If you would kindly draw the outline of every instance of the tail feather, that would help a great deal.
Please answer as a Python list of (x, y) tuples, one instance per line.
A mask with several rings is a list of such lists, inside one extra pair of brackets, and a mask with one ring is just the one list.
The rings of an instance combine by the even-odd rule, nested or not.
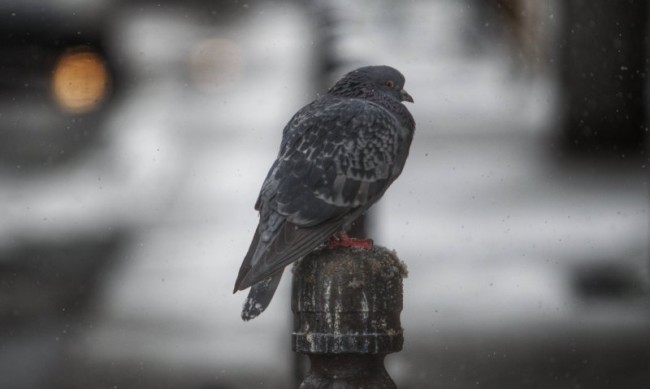
[(289, 264), (308, 254), (339, 230), (344, 221), (334, 220), (315, 227), (301, 228), (289, 222), (284, 222), (270, 242), (259, 242), (259, 231), (257, 231), (250, 248), (242, 264), (236, 284), (235, 291), (244, 289), (280, 271)]
[(234, 292), (251, 287), (243, 308), (241, 318), (246, 321), (253, 319), (263, 312), (268, 306), (279, 284), (284, 267), (308, 254), (338, 230), (345, 223), (341, 218), (320, 224), (317, 226), (300, 228), (296, 225), (289, 222), (283, 222), (269, 242), (260, 240), (260, 226), (258, 226), (248, 251), (241, 266), (235, 283)]
[(260, 234), (258, 225), (255, 232), (254, 236), (250, 245), (247, 253), (240, 267), (238, 275), (235, 284), (233, 293), (235, 293), (239, 290), (247, 289), (245, 288), (249, 286), (242, 286), (242, 282), (250, 272), (252, 268), (251, 262), (257, 248), (259, 242)]
[(241, 316), (244, 321), (248, 321), (255, 318), (265, 310), (268, 306), (273, 297), (281, 279), (283, 272), (279, 271), (271, 276), (251, 286), (247, 299), (245, 301), (242, 311)]

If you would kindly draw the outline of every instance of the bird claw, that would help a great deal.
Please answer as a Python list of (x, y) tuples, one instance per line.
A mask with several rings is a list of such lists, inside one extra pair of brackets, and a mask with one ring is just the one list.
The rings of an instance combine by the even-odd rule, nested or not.
[(372, 239), (362, 239), (354, 238), (349, 236), (344, 232), (342, 232), (337, 235), (332, 236), (328, 241), (327, 244), (328, 249), (332, 250), (341, 247), (353, 247), (362, 249), (367, 250), (372, 250), (374, 243)]

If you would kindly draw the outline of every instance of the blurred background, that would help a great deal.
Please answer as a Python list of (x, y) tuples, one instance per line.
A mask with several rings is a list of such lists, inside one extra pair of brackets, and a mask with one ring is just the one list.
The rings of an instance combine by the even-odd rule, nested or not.
[(650, 379), (650, 287), (648, 155), (648, 95), (649, 7), (647, 1), (415, 0), (206, 1), (4, 0), (0, 5), (0, 388), (284, 388), (297, 386), (291, 349), (290, 279), (286, 276), (270, 309), (252, 322), (243, 323), (239, 316), (245, 293), (231, 294), (234, 279), (258, 221), (252, 205), (279, 145), (282, 128), (293, 113), (349, 70), (368, 64), (391, 64), (404, 74), (418, 128), (405, 171), (369, 216), (368, 229), (375, 242), (396, 250), (411, 272), (404, 284), (404, 350), (387, 358), (387, 369), (400, 388), (646, 388)]

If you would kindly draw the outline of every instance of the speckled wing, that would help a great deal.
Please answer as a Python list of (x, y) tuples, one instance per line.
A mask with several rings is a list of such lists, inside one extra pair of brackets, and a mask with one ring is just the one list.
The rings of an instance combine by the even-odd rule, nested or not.
[(408, 152), (411, 132), (402, 127), (394, 115), (379, 105), (364, 100), (329, 97), (306, 106), (293, 117), (285, 128), (279, 154), (262, 187), (256, 206), (260, 213), (260, 222), (237, 279), (235, 290), (242, 290), (281, 271), (285, 266), (309, 253), (335, 233), (350, 223), (381, 197), (392, 181), (400, 174)]

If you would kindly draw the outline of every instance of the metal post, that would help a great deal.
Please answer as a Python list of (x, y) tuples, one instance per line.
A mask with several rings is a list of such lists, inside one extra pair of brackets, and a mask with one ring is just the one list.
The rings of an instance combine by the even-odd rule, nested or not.
[(401, 351), (403, 343), (403, 332), (400, 321), (400, 313), (402, 309), (402, 280), (406, 275), (406, 267), (394, 253), (384, 248), (375, 246), (371, 251), (353, 248), (326, 249), (318, 250), (297, 263), (293, 271), (292, 309), (294, 314), (294, 330), (292, 338), (292, 351), (309, 355), (311, 365), (310, 371), (300, 386), (301, 389), (350, 388), (397, 388), (384, 367), (384, 358), (389, 353)]

